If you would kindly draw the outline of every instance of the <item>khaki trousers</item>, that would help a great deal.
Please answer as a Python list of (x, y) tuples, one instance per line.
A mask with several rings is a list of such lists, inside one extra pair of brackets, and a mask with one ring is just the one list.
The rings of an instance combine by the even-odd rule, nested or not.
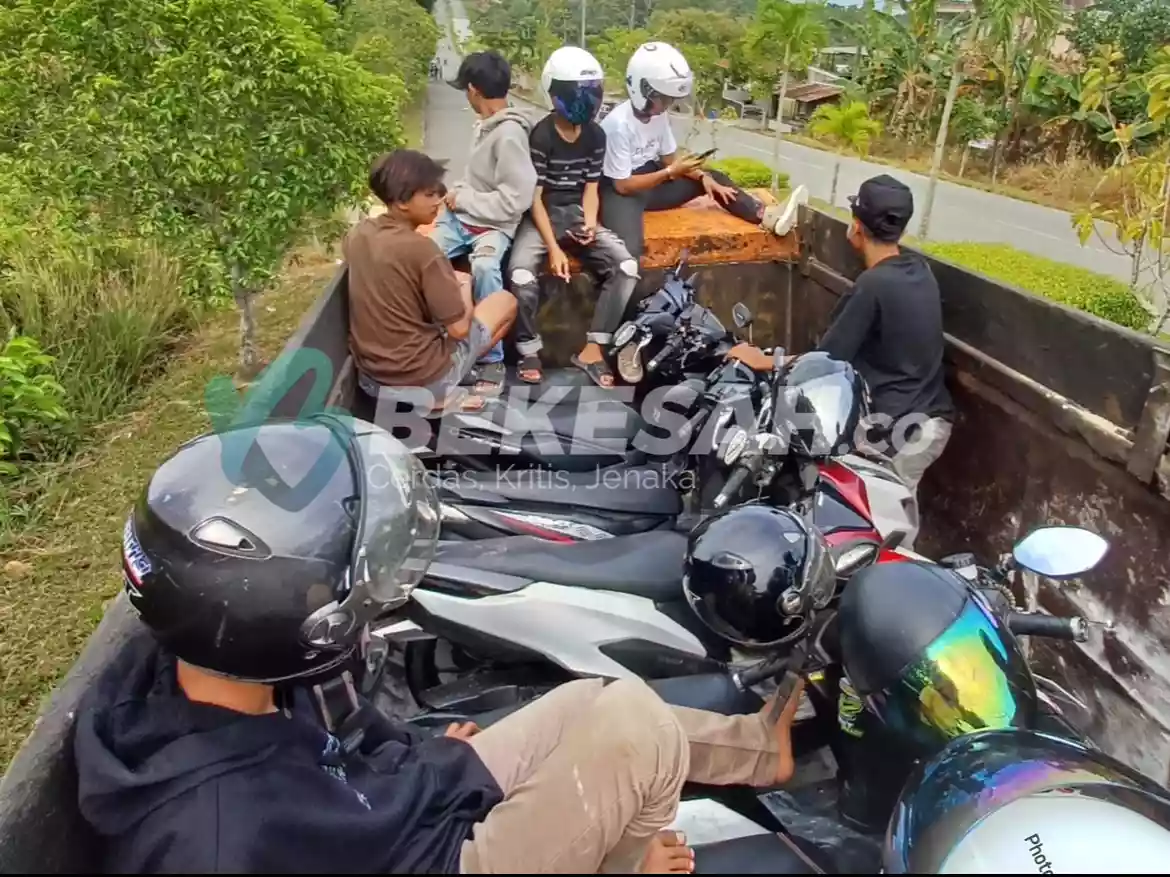
[(601, 680), (579, 680), (560, 686), (527, 707), (474, 736), (470, 742), (498, 782), (506, 797), (475, 829), (460, 855), (462, 874), (584, 873), (629, 873), (637, 871), (651, 837), (674, 821), (684, 783), (773, 785), (779, 769), (778, 742), (767, 714), (730, 717), (667, 705), (641, 680), (619, 680), (604, 686)]

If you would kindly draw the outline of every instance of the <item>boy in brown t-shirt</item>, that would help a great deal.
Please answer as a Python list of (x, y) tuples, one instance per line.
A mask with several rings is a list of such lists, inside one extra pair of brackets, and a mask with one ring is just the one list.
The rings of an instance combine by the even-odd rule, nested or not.
[[(445, 193), (443, 166), (421, 152), (400, 149), (380, 156), (371, 167), (370, 190), (387, 205), (387, 213), (362, 220), (349, 233), (342, 248), (349, 267), (349, 339), (362, 391), (377, 399), (384, 388), (424, 388), (438, 407), (452, 402), (452, 392), (480, 355), (507, 334), (516, 316), (516, 299), (506, 290), (492, 293), (473, 306), (470, 285), (461, 283), (437, 244), (416, 230), (434, 222)], [(463, 408), (481, 408), (483, 399), (467, 399)]]

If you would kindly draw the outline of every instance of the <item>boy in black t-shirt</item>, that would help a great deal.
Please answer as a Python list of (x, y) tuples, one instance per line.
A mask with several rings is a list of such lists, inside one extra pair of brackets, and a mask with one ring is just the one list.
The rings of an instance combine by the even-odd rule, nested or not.
[(541, 80), (555, 110), (536, 125), (530, 136), (531, 156), (539, 178), (531, 213), (523, 219), (513, 242), (509, 264), (511, 287), (518, 300), (517, 350), (521, 356), (519, 378), (531, 384), (544, 379), (539, 355), (542, 343), (536, 323), (539, 304), (539, 279), (546, 253), (551, 274), (568, 282), (570, 270), (566, 249), (571, 250), (598, 279), (600, 293), (584, 348), (571, 360), (602, 388), (611, 388), (614, 382), (600, 345), (608, 343), (622, 319), (638, 279), (638, 266), (621, 239), (599, 224), (599, 185), (606, 148), (605, 132), (594, 120), (603, 98), (603, 74), (597, 61), (585, 49), (564, 47), (552, 53)]

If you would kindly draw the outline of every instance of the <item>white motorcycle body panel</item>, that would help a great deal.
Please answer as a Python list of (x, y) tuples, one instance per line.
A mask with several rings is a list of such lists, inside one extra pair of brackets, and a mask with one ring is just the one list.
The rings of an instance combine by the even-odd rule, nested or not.
[(517, 591), (470, 599), (417, 587), (411, 597), (431, 614), (450, 622), (528, 648), (576, 675), (615, 678), (637, 678), (635, 674), (602, 652), (600, 646), (626, 640), (643, 640), (703, 658), (708, 654), (699, 640), (689, 631), (659, 611), (651, 600), (629, 594), (536, 582)]
[(902, 546), (912, 549), (919, 531), (918, 505), (916, 498), (890, 465), (885, 465), (866, 458), (851, 454), (837, 459), (864, 480), (874, 524), (883, 539), (898, 530), (904, 534)]

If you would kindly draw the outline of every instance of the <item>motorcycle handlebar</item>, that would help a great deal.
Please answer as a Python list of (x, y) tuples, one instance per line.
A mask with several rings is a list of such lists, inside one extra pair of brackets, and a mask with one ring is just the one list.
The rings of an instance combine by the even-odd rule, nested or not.
[(647, 366), (647, 373), (654, 373), (664, 360), (678, 351), (681, 347), (684, 341), (683, 337), (676, 333), (666, 341), (661, 351), (654, 357), (650, 361)]
[(1027, 613), (1009, 612), (1006, 618), (1008, 628), (1014, 635), (1031, 635), (1084, 643), (1088, 638), (1088, 625), (1086, 620), (1080, 616), (1065, 618), (1037, 613)]
[(724, 507), (730, 499), (739, 489), (743, 483), (751, 473), (747, 467), (740, 465), (734, 469), (724, 487), (716, 497), (713, 504), (715, 508), (720, 509)]

